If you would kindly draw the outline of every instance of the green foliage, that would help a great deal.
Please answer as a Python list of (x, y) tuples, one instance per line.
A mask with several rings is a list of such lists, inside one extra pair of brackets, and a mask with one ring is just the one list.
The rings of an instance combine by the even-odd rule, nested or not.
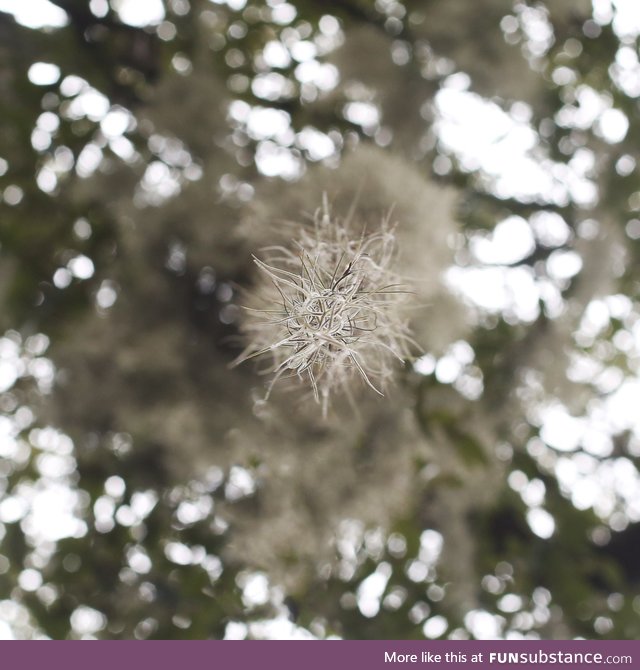
[[(637, 389), (640, 310), (637, 293), (640, 126), (637, 117), (638, 34), (584, 2), (313, 1), (165, 0), (163, 20), (140, 27), (108, 1), (50, 0), (66, 14), (64, 26), (28, 28), (0, 11), (0, 425), (0, 615), (17, 637), (204, 638), (307, 635), (370, 639), (505, 636), (638, 638), (638, 488), (639, 428), (633, 417), (616, 418), (616, 393)], [(245, 345), (238, 310), (257, 280), (250, 256), (281, 240), (287, 222), (313, 218), (325, 192), (335, 216), (353, 220), (375, 238), (382, 220), (398, 221), (399, 272), (416, 290), (411, 326), (420, 348), (382, 400), (355, 393), (356, 414), (340, 398), (324, 420), (307, 397), (276, 392), (265, 405), (263, 379), (249, 366), (229, 369)], [(456, 142), (465, 128), (449, 129), (442, 93), (454, 93), (502, 128), (483, 149), (486, 153), (521, 140), (531, 173), (508, 151), (493, 166)], [(482, 249), (510, 219), (528, 227), (531, 248), (509, 260), (483, 260)], [(506, 298), (457, 290), (448, 271), (501, 273)], [(537, 169), (550, 177), (544, 189), (534, 190), (527, 177)], [(551, 428), (553, 410), (570, 426), (559, 438)], [(500, 180), (512, 171), (520, 176), (510, 191)], [(38, 80), (36, 63), (54, 65)]]

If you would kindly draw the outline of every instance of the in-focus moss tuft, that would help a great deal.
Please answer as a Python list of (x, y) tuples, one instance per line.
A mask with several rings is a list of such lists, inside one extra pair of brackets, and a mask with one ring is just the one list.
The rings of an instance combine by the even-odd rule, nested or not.
[(356, 229), (351, 216), (347, 221), (332, 217), (325, 197), (323, 207), (317, 211), (312, 226), (296, 226), (291, 247), (277, 245), (263, 250), (264, 258), (254, 258), (261, 277), (244, 309), (241, 325), (248, 344), (235, 363), (254, 358), (269, 361), (263, 372), (271, 375), (267, 397), (276, 383), (282, 380), (293, 380), (307, 385), (326, 416), (331, 396), (341, 391), (353, 399), (352, 384), (359, 381), (381, 396), (393, 373), (394, 364), (407, 358), (412, 341), (407, 320), (403, 314), (409, 292), (393, 269), (396, 248), (395, 227), (385, 220), (374, 233)]

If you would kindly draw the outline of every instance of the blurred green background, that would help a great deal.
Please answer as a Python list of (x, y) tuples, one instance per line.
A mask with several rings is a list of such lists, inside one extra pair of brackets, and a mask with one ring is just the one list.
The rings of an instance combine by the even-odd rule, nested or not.
[[(638, 263), (640, 192), (636, 162), (640, 147), (640, 9), (634, 0), (581, 0), (444, 2), (433, 0), (0, 0), (0, 638), (453, 638), (637, 638), (640, 634), (640, 421)], [(309, 220), (325, 193), (336, 216), (349, 216), (371, 229), (389, 214), (397, 222), (401, 267), (418, 294), (411, 317), (419, 349), (383, 399), (361, 388), (356, 416), (339, 398), (325, 421), (311, 399), (282, 391), (264, 403), (265, 381), (250, 364), (228, 368), (240, 349), (237, 326), (244, 293), (256, 280), (250, 255), (282, 239), (283, 222)]]

